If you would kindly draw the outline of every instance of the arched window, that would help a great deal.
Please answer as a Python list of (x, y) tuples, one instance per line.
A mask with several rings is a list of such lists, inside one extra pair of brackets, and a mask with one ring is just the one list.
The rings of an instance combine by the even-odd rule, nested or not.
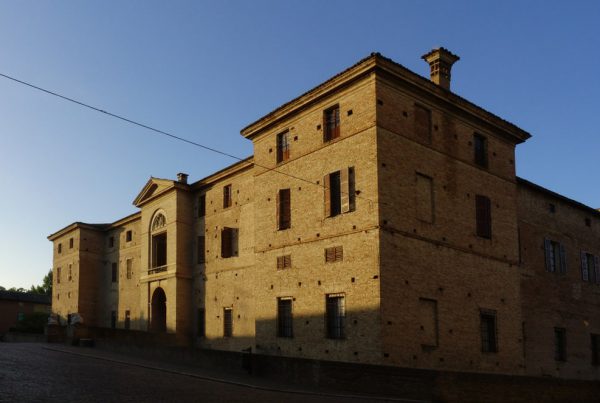
[(149, 274), (163, 272), (167, 270), (167, 242), (166, 219), (165, 215), (161, 212), (157, 212), (151, 222), (151, 266), (149, 270)]
[(161, 213), (158, 213), (154, 218), (152, 222), (151, 229), (152, 232), (158, 230), (166, 225), (166, 220), (165, 216)]

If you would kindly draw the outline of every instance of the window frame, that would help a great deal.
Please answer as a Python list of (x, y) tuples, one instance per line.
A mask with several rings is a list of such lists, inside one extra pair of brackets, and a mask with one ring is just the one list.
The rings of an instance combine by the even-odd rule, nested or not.
[(323, 111), (323, 142), (327, 143), (340, 137), (341, 133), (341, 128), (340, 110), (339, 103), (328, 108)]
[(293, 338), (293, 297), (277, 297), (277, 338)]
[(223, 208), (226, 209), (232, 207), (233, 202), (232, 201), (232, 184), (228, 184), (223, 187)]
[(343, 340), (347, 338), (346, 331), (346, 308), (345, 293), (333, 293), (325, 295), (325, 331), (327, 339), (338, 340)]
[(475, 164), (480, 167), (485, 169), (489, 168), (488, 143), (488, 138), (480, 133), (475, 133), (473, 136), (473, 160)]
[(498, 345), (498, 336), (497, 315), (496, 311), (492, 310), (482, 309), (480, 312), (480, 325), (481, 347), (482, 353), (498, 353), (499, 350)]
[(224, 307), (223, 310), (223, 336), (224, 338), (228, 338), (233, 337), (233, 308), (231, 307)]
[(276, 162), (279, 164), (288, 161), (290, 158), (290, 147), (289, 134), (289, 130), (286, 130), (276, 135)]
[(277, 196), (277, 200), (276, 207), (277, 228), (279, 231), (286, 230), (291, 228), (291, 188), (285, 189), (279, 189)]
[(475, 197), (475, 208), (476, 212), (475, 216), (476, 220), (476, 235), (481, 238), (488, 239), (492, 239), (492, 216), (491, 201), (489, 197), (482, 195), (477, 194)]

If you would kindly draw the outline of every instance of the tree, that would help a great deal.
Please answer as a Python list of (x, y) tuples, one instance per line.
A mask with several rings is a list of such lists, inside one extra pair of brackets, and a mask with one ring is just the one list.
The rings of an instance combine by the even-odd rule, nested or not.
[(28, 292), (47, 295), (51, 296), (52, 294), (52, 271), (50, 268), (50, 270), (44, 277), (42, 281), (42, 285), (35, 286), (33, 284)]

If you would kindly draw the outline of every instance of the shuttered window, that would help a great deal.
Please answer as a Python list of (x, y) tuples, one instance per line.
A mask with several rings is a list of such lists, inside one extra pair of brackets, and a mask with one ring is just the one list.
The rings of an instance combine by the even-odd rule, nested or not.
[(479, 134), (475, 134), (473, 137), (474, 156), (474, 160), (475, 164), (481, 167), (486, 168), (488, 167), (488, 151), (487, 138)]
[(277, 270), (280, 270), (287, 269), (291, 268), (291, 255), (285, 255), (281, 256), (277, 256)]
[(277, 195), (277, 215), (278, 229), (280, 230), (289, 229), (291, 226), (291, 196), (290, 189), (280, 189)]
[(587, 252), (582, 251), (580, 261), (581, 259), (581, 264), (582, 280), (585, 282), (596, 283), (600, 284), (600, 266), (599, 257)]
[(324, 129), (324, 142), (327, 142), (339, 137), (340, 135), (340, 121), (339, 106), (335, 106), (324, 111), (323, 123)]
[(326, 337), (332, 339), (345, 339), (345, 298), (344, 294), (328, 294), (326, 297), (326, 316), (325, 320), (326, 324)]
[(328, 174), (324, 177), (325, 207), (325, 217), (333, 217), (343, 213), (351, 212), (355, 210), (356, 197), (355, 182), (355, 170), (353, 166), (348, 168)]
[(280, 337), (290, 338), (293, 337), (293, 327), (292, 306), (292, 302), (294, 300), (290, 297), (286, 297), (282, 298), (278, 298), (277, 303), (278, 307), (277, 316), (277, 336)]
[(333, 247), (325, 248), (325, 261), (329, 263), (343, 261), (343, 246), (335, 246)]
[(415, 133), (418, 139), (425, 141), (427, 143), (431, 143), (431, 111), (423, 106), (415, 104), (415, 111), (414, 115), (415, 121)]
[(476, 200), (476, 228), (477, 236), (484, 238), (491, 239), (491, 228), (492, 224), (491, 211), (491, 203), (489, 198), (485, 196), (480, 195), (476, 195), (475, 202)]
[(277, 135), (277, 161), (278, 163), (286, 161), (289, 159), (289, 131), (284, 132)]
[(233, 312), (232, 308), (226, 307), (228, 308), (224, 308), (223, 313), (223, 336), (226, 337), (232, 337), (233, 329)]
[(237, 252), (236, 248), (237, 244), (237, 229), (234, 228), (224, 227), (221, 232), (221, 258), (229, 258), (235, 256), (237, 256)]
[(549, 272), (554, 272), (564, 274), (567, 272), (567, 268), (566, 251), (564, 245), (560, 244), (559, 242), (548, 239), (545, 239), (544, 242), (546, 269)]
[(197, 239), (197, 263), (200, 264), (205, 262), (205, 236), (198, 236)]

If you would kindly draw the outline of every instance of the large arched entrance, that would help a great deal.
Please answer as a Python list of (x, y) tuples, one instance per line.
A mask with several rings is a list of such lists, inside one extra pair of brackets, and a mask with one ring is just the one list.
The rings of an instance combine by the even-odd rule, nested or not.
[(157, 287), (152, 296), (151, 306), (152, 310), (151, 323), (151, 331), (156, 332), (166, 332), (166, 296), (164, 291), (161, 287)]

